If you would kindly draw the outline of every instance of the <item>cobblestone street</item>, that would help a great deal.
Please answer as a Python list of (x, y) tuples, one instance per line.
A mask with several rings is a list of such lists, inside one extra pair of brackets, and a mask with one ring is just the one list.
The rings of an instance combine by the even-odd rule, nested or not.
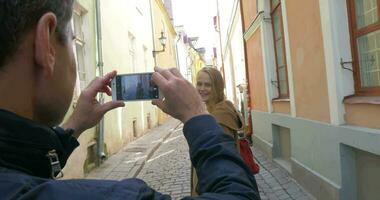
[(137, 177), (144, 180), (153, 188), (161, 192), (166, 194), (170, 194), (174, 199), (180, 199), (181, 197), (190, 196), (190, 164), (191, 166), (188, 150), (188, 146), (182, 132), (182, 125), (176, 130), (174, 131), (166, 141), (164, 141), (160, 148), (155, 152), (151, 159), (147, 160), (146, 164), (141, 172)]
[[(102, 178), (118, 180), (122, 179), (135, 177), (143, 179), (149, 185), (153, 188), (162, 193), (171, 195), (175, 200), (190, 195), (190, 163), (188, 151), (188, 146), (182, 132), (183, 127), (177, 120), (171, 120), (162, 126), (152, 130), (141, 138), (127, 145), (124, 150), (108, 159), (103, 165), (89, 174), (87, 178)], [(268, 160), (260, 150), (254, 149), (255, 155), (261, 167), (261, 171), (256, 177), (260, 192), (262, 200), (310, 200), (314, 199), (295, 182), (284, 169), (280, 168), (277, 164)], [(148, 148), (150, 146), (154, 147)]]
[(314, 200), (314, 198), (300, 187), (295, 180), (290, 177), (289, 173), (278, 165), (278, 164), (271, 161), (265, 156), (263, 152), (256, 148), (254, 148), (253, 151), (256, 158), (259, 163), (260, 167), (260, 173), (255, 176), (259, 189), (262, 200)]

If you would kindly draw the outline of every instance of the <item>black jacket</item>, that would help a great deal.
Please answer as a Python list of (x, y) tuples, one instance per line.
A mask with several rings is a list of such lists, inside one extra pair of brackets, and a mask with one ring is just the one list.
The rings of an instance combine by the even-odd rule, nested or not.
[[(79, 145), (76, 139), (72, 137), (70, 133), (59, 128), (53, 129), (44, 126), (6, 111), (0, 111), (0, 199), (105, 199), (171, 199), (169, 195), (164, 195), (152, 189), (139, 179), (128, 179), (121, 181), (95, 180), (51, 180), (52, 172), (55, 176), (50, 160), (46, 155), (53, 150), (58, 154), (59, 162), (62, 168), (72, 151)], [(245, 165), (234, 147), (232, 138), (223, 133), (222, 129), (217, 124), (214, 118), (208, 115), (203, 115), (189, 120), (184, 127), (184, 133), (190, 147), (190, 154), (192, 162), (201, 178), (199, 180), (200, 196), (195, 198), (189, 197), (183, 199), (216, 199), (220, 200), (247, 199), (253, 200), (260, 199), (255, 179)]]
[(0, 109), (0, 166), (3, 167), (16, 170), (34, 176), (44, 178), (52, 178), (52, 172), (49, 158), (47, 156), (48, 152), (55, 151), (58, 155), (59, 160), (62, 168), (65, 165), (68, 158), (72, 152), (79, 144), (77, 140), (71, 136), (71, 131), (66, 131), (60, 128), (50, 128), (39, 124), (25, 118), (20, 117), (12, 113)]

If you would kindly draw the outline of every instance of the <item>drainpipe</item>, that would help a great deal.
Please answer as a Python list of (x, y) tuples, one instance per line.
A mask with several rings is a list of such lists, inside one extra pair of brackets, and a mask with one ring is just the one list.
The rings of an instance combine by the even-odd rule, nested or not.
[(175, 48), (176, 54), (177, 68), (180, 72), (181, 70), (181, 68), (179, 60), (179, 55), (178, 48), (179, 50), (178, 45), (180, 44), (178, 44), (181, 38), (181, 34), (178, 34), (177, 38), (178, 36), (178, 39), (176, 41)]
[[(249, 109), (248, 110), (248, 122), (247, 127), (248, 125), (247, 131), (247, 135), (250, 139), (252, 137), (253, 131), (251, 113), (251, 104), (251, 95), (250, 95), (252, 91), (250, 91), (250, 85), (249, 66), (248, 62), (247, 45), (247, 41), (243, 37), (244, 50), (245, 66), (246, 74), (246, 78), (247, 84), (246, 82), (247, 89), (246, 87), (247, 95), (247, 104)], [(242, 29), (243, 35), (244, 35), (246, 31), (245, 24), (244, 11), (243, 4), (243, 0), (240, 0), (238, 3), (240, 4), (240, 8), (242, 25)]]
[[(97, 45), (97, 57), (98, 61), (97, 65), (99, 72), (99, 76), (103, 76), (104, 72), (103, 71), (104, 63), (103, 63), (102, 42), (102, 38), (101, 19), (100, 0), (96, 0), (96, 25)], [(105, 153), (104, 152), (104, 118), (102, 118), (98, 126), (97, 136), (96, 140), (97, 140), (97, 158), (98, 165), (102, 163), (102, 162), (106, 157)], [(101, 104), (104, 103), (104, 96), (101, 92), (99, 96), (99, 101)]]
[[(150, 9), (151, 21), (152, 37), (152, 42), (153, 46), (152, 53), (155, 49), (155, 38), (154, 23), (153, 13), (152, 0), (149, 0)], [(156, 55), (157, 54), (153, 53), (154, 60), (154, 64), (155, 68), (157, 66), (157, 62)]]

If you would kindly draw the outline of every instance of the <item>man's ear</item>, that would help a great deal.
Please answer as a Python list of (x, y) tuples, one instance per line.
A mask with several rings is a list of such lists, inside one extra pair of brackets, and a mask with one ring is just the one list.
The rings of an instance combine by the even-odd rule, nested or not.
[(53, 75), (56, 58), (56, 51), (54, 43), (56, 39), (57, 19), (55, 14), (50, 12), (43, 15), (40, 19), (37, 24), (35, 35), (35, 42), (34, 51), (36, 66), (38, 71), (42, 73), (42, 76), (46, 77), (50, 77)]

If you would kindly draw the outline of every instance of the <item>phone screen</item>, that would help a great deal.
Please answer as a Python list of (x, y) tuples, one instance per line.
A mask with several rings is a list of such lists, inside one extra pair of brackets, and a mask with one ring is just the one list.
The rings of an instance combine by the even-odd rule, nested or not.
[(158, 88), (152, 81), (152, 73), (142, 73), (140, 74), (131, 74), (119, 75), (115, 77), (113, 84), (113, 90), (117, 89), (116, 90), (114, 96), (116, 96), (116, 100), (130, 101), (145, 100), (159, 99), (159, 92)]

